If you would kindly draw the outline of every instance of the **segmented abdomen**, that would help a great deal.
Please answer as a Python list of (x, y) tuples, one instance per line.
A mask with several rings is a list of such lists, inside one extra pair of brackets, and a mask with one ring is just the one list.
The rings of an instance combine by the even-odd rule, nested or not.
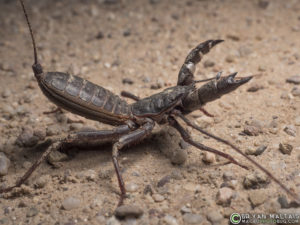
[(102, 87), (92, 83), (79, 77), (70, 75), (65, 73), (55, 72), (47, 72), (40, 81), (40, 86), (45, 95), (54, 103), (67, 110), (93, 120), (114, 125), (122, 124), (131, 116), (129, 105), (123, 100), (119, 96), (115, 95), (110, 91)]

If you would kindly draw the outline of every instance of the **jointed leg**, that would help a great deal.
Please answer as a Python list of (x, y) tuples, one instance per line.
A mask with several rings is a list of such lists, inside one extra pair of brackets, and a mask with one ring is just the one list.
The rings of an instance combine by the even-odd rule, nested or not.
[(16, 183), (16, 184), (7, 188), (3, 189), (0, 190), (0, 193), (8, 192), (12, 190), (12, 189), (16, 187), (20, 187), (30, 176), (37, 168), (47, 157), (52, 151), (59, 150), (63, 147), (64, 144), (71, 144), (69, 143), (76, 145), (76, 144), (99, 139), (103, 140), (115, 140), (121, 136), (122, 135), (130, 132), (131, 130), (128, 125), (123, 125), (111, 130), (93, 131), (80, 132), (72, 134), (65, 138), (61, 138), (51, 141), (52, 143), (42, 155), (36, 161), (27, 171)]
[(141, 99), (139, 97), (129, 92), (125, 91), (121, 91), (121, 96), (132, 99), (136, 101), (139, 101)]
[(178, 75), (178, 80), (177, 85), (187, 85), (191, 84), (194, 80), (194, 75), (196, 64), (200, 62), (204, 54), (208, 53), (212, 47), (213, 47), (219, 43), (220, 43), (224, 40), (208, 40), (200, 44), (190, 52), (186, 58), (184, 63), (181, 68)]
[(214, 139), (231, 147), (236, 151), (243, 156), (253, 164), (266, 174), (275, 182), (288, 193), (299, 202), (300, 202), (300, 200), (298, 196), (294, 193), (292, 192), (285, 186), (276, 178), (267, 170), (251, 158), (248, 156), (237, 147), (233, 144), (226, 140), (216, 136), (204, 130), (200, 127), (193, 123), (181, 114), (179, 113), (176, 114), (189, 126)]
[(238, 162), (231, 156), (225, 153), (219, 151), (215, 149), (204, 145), (193, 140), (191, 137), (183, 127), (177, 122), (175, 118), (171, 117), (169, 117), (169, 124), (179, 131), (183, 139), (183, 140), (199, 149), (206, 151), (211, 152), (229, 160), (230, 162), (239, 166), (245, 169), (249, 169), (244, 165), (243, 165)]
[(118, 156), (119, 150), (120, 150), (125, 146), (132, 143), (137, 142), (141, 140), (145, 137), (150, 134), (154, 126), (154, 121), (150, 120), (147, 122), (142, 126), (138, 129), (132, 132), (121, 137), (118, 142), (113, 145), (112, 159), (117, 176), (119, 185), (121, 192), (120, 199), (118, 205), (119, 206), (123, 204), (123, 201), (126, 195), (126, 191), (124, 183), (122, 176), (120, 172), (120, 169), (118, 161)]

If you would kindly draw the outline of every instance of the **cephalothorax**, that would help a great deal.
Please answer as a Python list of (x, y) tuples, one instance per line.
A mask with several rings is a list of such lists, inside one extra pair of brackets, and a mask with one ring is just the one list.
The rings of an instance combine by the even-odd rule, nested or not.
[(119, 205), (123, 203), (123, 200), (126, 194), (125, 186), (121, 175), (118, 160), (118, 152), (125, 146), (139, 141), (150, 134), (156, 123), (164, 124), (169, 124), (177, 130), (185, 141), (199, 149), (217, 154), (227, 159), (231, 162), (243, 168), (247, 169), (247, 167), (238, 162), (231, 156), (215, 149), (204, 145), (193, 140), (189, 134), (177, 121), (176, 117), (180, 118), (188, 125), (210, 137), (231, 147), (243, 156), (261, 170), (282, 187), (285, 191), (298, 200), (298, 197), (263, 167), (242, 152), (239, 148), (227, 141), (205, 131), (187, 119), (185, 115), (195, 110), (200, 109), (207, 103), (213, 101), (247, 83), (252, 77), (237, 78), (236, 73), (223, 77), (218, 74), (215, 78), (204, 80), (209, 81), (197, 89), (195, 84), (200, 81), (194, 81), (195, 66), (208, 51), (223, 40), (209, 40), (200, 44), (189, 53), (178, 75), (178, 81), (177, 86), (168, 88), (161, 92), (146, 98), (141, 99), (129, 93), (123, 92), (123, 96), (129, 97), (137, 101), (130, 105), (125, 101), (110, 91), (98, 85), (92, 83), (79, 77), (59, 72), (50, 72), (44, 73), (41, 64), (38, 62), (35, 42), (26, 11), (22, 0), (20, 0), (29, 28), (32, 39), (34, 51), (34, 58), (33, 71), (39, 85), (44, 94), (55, 104), (62, 108), (87, 118), (116, 126), (113, 130), (108, 130), (77, 132), (55, 141), (50, 146), (15, 185), (2, 190), (0, 192), (7, 192), (21, 185), (32, 173), (45, 158), (54, 150), (59, 150), (65, 144), (69, 143), (74, 144), (86, 141), (105, 140), (114, 142), (112, 153), (112, 158), (121, 191), (121, 195)]

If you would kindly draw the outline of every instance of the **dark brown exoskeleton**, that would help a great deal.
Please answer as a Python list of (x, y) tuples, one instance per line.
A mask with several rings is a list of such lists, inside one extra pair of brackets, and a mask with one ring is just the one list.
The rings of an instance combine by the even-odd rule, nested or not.
[(90, 141), (105, 140), (113, 142), (112, 157), (121, 192), (119, 205), (123, 204), (126, 193), (124, 182), (121, 175), (118, 160), (118, 153), (123, 147), (139, 141), (150, 134), (156, 123), (163, 124), (169, 124), (177, 130), (185, 141), (199, 149), (217, 154), (227, 159), (231, 162), (243, 168), (248, 169), (243, 165), (227, 154), (206, 146), (193, 140), (189, 134), (178, 122), (176, 117), (181, 118), (186, 124), (208, 136), (231, 147), (265, 173), (273, 180), (277, 183), (289, 194), (298, 200), (298, 197), (270, 173), (264, 168), (246, 155), (237, 147), (228, 141), (207, 132), (202, 129), (186, 118), (185, 115), (203, 107), (207, 103), (213, 101), (247, 83), (252, 77), (237, 78), (235, 73), (228, 76), (222, 77), (218, 74), (216, 78), (208, 79), (207, 83), (197, 89), (195, 85), (198, 81), (194, 80), (195, 65), (201, 61), (203, 55), (207, 53), (216, 45), (223, 40), (209, 40), (200, 44), (189, 53), (179, 73), (177, 86), (168, 88), (161, 92), (146, 98), (141, 99), (129, 93), (123, 92), (123, 96), (129, 97), (137, 101), (130, 105), (112, 92), (102, 87), (92, 83), (79, 77), (59, 72), (43, 72), (42, 65), (38, 62), (34, 37), (23, 2), (24, 1), (20, 0), (29, 28), (33, 44), (34, 56), (33, 72), (42, 91), (52, 102), (58, 106), (81, 116), (104, 123), (116, 126), (113, 130), (108, 130), (79, 132), (71, 134), (52, 143), (42, 155), (15, 185), (1, 190), (0, 192), (7, 192), (24, 183), (44, 159), (54, 150), (59, 150), (66, 144), (77, 144)]

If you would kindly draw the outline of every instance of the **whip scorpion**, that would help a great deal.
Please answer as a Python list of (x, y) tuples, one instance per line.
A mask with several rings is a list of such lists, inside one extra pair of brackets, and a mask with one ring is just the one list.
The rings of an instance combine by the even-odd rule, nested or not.
[[(211, 152), (225, 158), (231, 163), (236, 164), (244, 169), (248, 169), (248, 167), (240, 163), (230, 155), (213, 148), (204, 145), (194, 140), (182, 125), (178, 121), (178, 117), (187, 125), (207, 136), (230, 147), (244, 157), (267, 175), (291, 196), (298, 201), (298, 196), (290, 190), (261, 165), (248, 156), (239, 148), (230, 142), (222, 138), (216, 136), (204, 130), (188, 119), (186, 116), (193, 111), (201, 109), (205, 113), (203, 106), (235, 90), (252, 79), (252, 76), (244, 77), (237, 77), (235, 73), (222, 77), (220, 73), (215, 77), (210, 79), (198, 81), (194, 79), (195, 67), (208, 52), (215, 46), (224, 40), (208, 40), (200, 44), (190, 51), (185, 60), (179, 72), (177, 85), (166, 89), (158, 93), (142, 99), (128, 92), (122, 92), (122, 96), (134, 99), (135, 103), (129, 104), (124, 100), (110, 91), (100, 86), (89, 81), (76, 76), (61, 72), (44, 72), (42, 67), (38, 60), (37, 54), (37, 50), (33, 33), (23, 1), (20, 0), (30, 32), (34, 53), (34, 63), (32, 67), (35, 77), (42, 92), (49, 100), (58, 106), (71, 112), (96, 121), (115, 126), (115, 128), (110, 130), (88, 131), (77, 132), (58, 139), (54, 141), (31, 167), (13, 186), (0, 190), (0, 192), (8, 192), (24, 183), (35, 170), (52, 151), (62, 149), (65, 145), (70, 143), (74, 144), (79, 143), (100, 140), (107, 140), (113, 142), (112, 153), (112, 160), (118, 180), (119, 187), (121, 192), (119, 201), (119, 205), (123, 204), (123, 201), (126, 196), (126, 191), (118, 160), (119, 151), (124, 147), (140, 141), (150, 134), (156, 123), (161, 124), (165, 124), (174, 127), (180, 134), (184, 141), (201, 150)], [(199, 88), (195, 87), (198, 82), (207, 82)]]

